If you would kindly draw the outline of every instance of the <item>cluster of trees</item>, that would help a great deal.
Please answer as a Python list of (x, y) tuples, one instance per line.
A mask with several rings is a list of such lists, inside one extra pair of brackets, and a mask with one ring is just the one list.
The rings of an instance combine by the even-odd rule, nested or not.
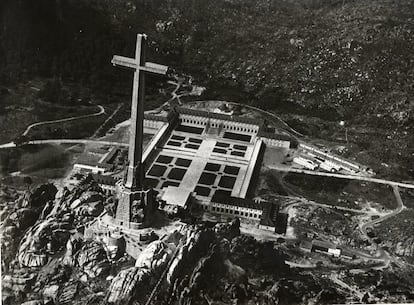
[[(109, 65), (113, 54), (133, 55), (136, 32), (145, 32), (150, 36), (149, 53), (151, 60), (161, 62), (193, 76), (199, 82), (207, 86), (206, 97), (237, 100), (251, 103), (263, 108), (301, 113), (303, 107), (310, 109), (312, 114), (328, 119), (337, 116), (353, 116), (354, 112), (378, 110), (373, 104), (384, 89), (398, 91), (397, 86), (410, 88), (413, 66), (405, 60), (413, 43), (407, 36), (413, 28), (406, 13), (414, 8), (410, 1), (395, 2), (382, 0), (366, 3), (351, 1), (321, 1), (317, 0), (285, 1), (264, 0), (254, 1), (191, 0), (165, 1), (158, 0), (114, 1), (59, 0), (19, 1), (5, 0), (2, 5), (0, 36), (0, 59), (7, 64), (0, 66), (0, 79), (10, 81), (33, 76), (60, 77), (81, 83), (104, 95), (117, 93), (130, 86), (130, 75)], [(64, 92), (56, 93), (56, 82), (46, 89), (52, 97), (66, 100)], [(384, 107), (393, 101), (380, 99)], [(394, 71), (397, 66), (403, 67), (399, 74)], [(154, 85), (154, 79), (150, 78), (148, 86)], [(376, 25), (376, 20), (385, 20)]]
[[(4, 0), (0, 7), (0, 60), (4, 63), (0, 68), (0, 80), (4, 82), (15, 82), (39, 76), (73, 81), (92, 88), (105, 94), (118, 90), (117, 86), (124, 86), (130, 78), (128, 74), (113, 68), (110, 61), (114, 53), (125, 54), (132, 53), (134, 49), (134, 33), (146, 31), (145, 24), (154, 24), (154, 17), (149, 12), (145, 14), (145, 3), (142, 8), (143, 12), (136, 20), (130, 19), (127, 23), (117, 24), (110, 18), (116, 7), (125, 3), (100, 1), (95, 3), (91, 1), (43, 0), (36, 1), (24, 0), (20, 1)], [(57, 94), (58, 81), (54, 81), (46, 90), (54, 97), (65, 98), (63, 93)]]
[[(400, 132), (413, 127), (412, 105), (408, 102), (414, 98), (414, 62), (410, 60), (414, 42), (411, 38), (414, 28), (411, 13), (414, 9), (414, 3), (409, 0), (377, 0), (368, 2), (335, 0), (328, 1), (314, 0), (286, 1), (266, 0), (178, 0), (174, 1), (152, 0), (100, 0), (23, 0), (19, 1), (5, 0), (0, 3), (0, 62), (0, 81), (17, 81), (35, 76), (56, 77), (90, 87), (94, 94), (105, 96), (128, 96), (131, 83), (131, 74), (112, 67), (110, 63), (113, 54), (133, 56), (136, 32), (148, 33), (150, 39), (148, 57), (152, 61), (166, 64), (194, 78), (195, 82), (207, 87), (203, 99), (226, 99), (248, 103), (268, 110), (317, 117), (327, 121), (347, 120), (351, 124), (365, 124), (375, 128), (396, 129)], [(51, 83), (42, 92), (47, 99), (64, 101), (67, 97), (57, 83)], [(148, 78), (148, 92), (157, 87), (156, 78)], [(395, 155), (387, 159), (400, 158)]]
[(88, 105), (90, 101), (90, 92), (86, 87), (86, 89), (81, 87), (80, 84), (76, 83), (69, 88), (64, 86), (62, 82), (61, 78), (54, 77), (46, 82), (38, 93), (38, 97), (48, 102), (57, 104), (80, 105)]
[(62, 83), (59, 79), (55, 78), (54, 79), (47, 81), (43, 88), (40, 90), (38, 96), (46, 101), (54, 103), (65, 104), (69, 102), (70, 100), (70, 95), (69, 91), (63, 88)]
[[(316, 98), (342, 98), (330, 92), (338, 86), (351, 87), (348, 79), (338, 80), (332, 75), (340, 68), (349, 68), (349, 72), (357, 72), (357, 67), (340, 62), (344, 58), (351, 62), (359, 57), (358, 52), (343, 52), (347, 45), (352, 49), (365, 48), (360, 68), (372, 72), (380, 68), (393, 69), (379, 55), (376, 47), (398, 53), (397, 59), (390, 59), (398, 64), (411, 45), (406, 36), (409, 31), (403, 27), (407, 20), (406, 12), (414, 7), (407, 1), (403, 4), (377, 0), (368, 4), (360, 4), (354, 1), (320, 1), (313, 0), (291, 1), (258, 1), (184, 0), (174, 1), (146, 0), (128, 1), (44, 0), (34, 1), (26, 0), (18, 1), (6, 0), (2, 3), (0, 57), (6, 64), (0, 67), (1, 80), (13, 80), (40, 75), (51, 77), (59, 76), (93, 86), (97, 91), (110, 92), (129, 83), (129, 75), (111, 67), (110, 62), (113, 54), (133, 55), (135, 33), (144, 32), (150, 36), (149, 53), (153, 61), (159, 61), (192, 75), (212, 89), (212, 95), (226, 94), (234, 99), (252, 100), (266, 107), (272, 107), (278, 101), (285, 101), (293, 98), (292, 93), (301, 89), (295, 98), (306, 98), (310, 101)], [(386, 6), (391, 8), (381, 11), (383, 18), (391, 20), (390, 27), (385, 23), (381, 29), (385, 34), (378, 33), (378, 27), (370, 26), (371, 20), (378, 20), (374, 8), (380, 9)], [(366, 83), (359, 90), (367, 94), (371, 84)], [(380, 74), (375, 74), (382, 86), (389, 86), (384, 81)], [(347, 14), (352, 15), (351, 19), (340, 17)], [(352, 92), (354, 98), (360, 98), (356, 92)], [(359, 32), (361, 22), (366, 26)], [(344, 71), (341, 76), (350, 77)], [(396, 34), (394, 27), (400, 28)], [(397, 81), (405, 80), (400, 76)]]

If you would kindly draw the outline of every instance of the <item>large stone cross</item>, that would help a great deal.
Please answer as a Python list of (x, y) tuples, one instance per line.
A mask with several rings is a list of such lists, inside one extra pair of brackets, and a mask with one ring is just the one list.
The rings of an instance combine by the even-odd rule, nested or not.
[(165, 75), (168, 69), (167, 66), (157, 64), (145, 61), (146, 38), (146, 34), (138, 34), (136, 45), (135, 58), (131, 58), (115, 55), (111, 62), (115, 66), (121, 66), (130, 68), (134, 70), (133, 90), (132, 97), (131, 115), (130, 136), (128, 159), (129, 163), (126, 176), (125, 187), (133, 191), (144, 189), (144, 180), (145, 174), (142, 162), (143, 146), (143, 133), (145, 86), (145, 72), (147, 72)]

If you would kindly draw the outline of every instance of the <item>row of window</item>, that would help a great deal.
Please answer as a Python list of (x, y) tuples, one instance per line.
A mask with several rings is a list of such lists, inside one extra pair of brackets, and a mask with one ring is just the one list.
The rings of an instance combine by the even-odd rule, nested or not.
[[(244, 132), (248, 132), (253, 133), (256, 131), (254, 128), (250, 128), (238, 126), (215, 123), (211, 123), (211, 127), (215, 127), (217, 128), (221, 126), (222, 128), (226, 128), (226, 129)], [(200, 120), (196, 120), (187, 118), (182, 118), (182, 122), (186, 123), (197, 124), (201, 124), (206, 125), (206, 122), (201, 122)]]
[(268, 139), (270, 140), (266, 140), (264, 141), (268, 143), (268, 144), (280, 147), (284, 147), (287, 146), (287, 148), (290, 144), (290, 142), (288, 141), (282, 140)]
[(157, 127), (161, 125), (162, 125), (164, 124), (156, 121), (146, 120), (144, 120), (144, 127)]
[(102, 188), (106, 195), (111, 195), (115, 192), (111, 189)]
[[(212, 206), (210, 210), (214, 212), (223, 213), (237, 215), (244, 217), (254, 218), (255, 219), (259, 219), (260, 217), (260, 215), (255, 213), (240, 211), (235, 210), (231, 209), (218, 207)], [(204, 210), (208, 210), (208, 206), (206, 205), (202, 205), (202, 207)]]

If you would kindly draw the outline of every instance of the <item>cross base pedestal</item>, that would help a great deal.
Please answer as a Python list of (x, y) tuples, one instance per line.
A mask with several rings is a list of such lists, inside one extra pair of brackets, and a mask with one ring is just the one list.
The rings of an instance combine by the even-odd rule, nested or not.
[(119, 225), (133, 229), (137, 229), (142, 228), (147, 226), (151, 223), (154, 214), (158, 207), (156, 199), (156, 193), (153, 189), (134, 191), (125, 187), (119, 194), (117, 210), (116, 211), (116, 220)]

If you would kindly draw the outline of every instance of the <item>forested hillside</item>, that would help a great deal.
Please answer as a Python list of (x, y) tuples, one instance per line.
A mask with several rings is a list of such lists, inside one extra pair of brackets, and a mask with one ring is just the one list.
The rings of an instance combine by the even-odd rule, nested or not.
[[(60, 76), (63, 80), (76, 81), (98, 93), (112, 94), (123, 90), (130, 82), (130, 75), (112, 67), (110, 61), (113, 54), (133, 55), (136, 32), (146, 32), (150, 38), (149, 59), (172, 66), (177, 72), (191, 75), (198, 84), (208, 87), (204, 98), (226, 99), (248, 103), (280, 113), (295, 115), (302, 121), (310, 117), (330, 122), (346, 121), (350, 131), (364, 148), (370, 150), (385, 162), (400, 162), (406, 169), (413, 157), (414, 60), (411, 53), (414, 48), (414, 2), (407, 0), (340, 1), (304, 0), (292, 1), (266, 0), (178, 0), (174, 1), (148, 0), (127, 1), (123, 0), (3, 0), (1, 5), (0, 52), (0, 76), (4, 84), (17, 82), (39, 76), (44, 77)], [(357, 134), (361, 128), (377, 130), (368, 136)], [(322, 136), (316, 125), (316, 131), (307, 133), (312, 136)], [(381, 145), (376, 144), (380, 138)]]

